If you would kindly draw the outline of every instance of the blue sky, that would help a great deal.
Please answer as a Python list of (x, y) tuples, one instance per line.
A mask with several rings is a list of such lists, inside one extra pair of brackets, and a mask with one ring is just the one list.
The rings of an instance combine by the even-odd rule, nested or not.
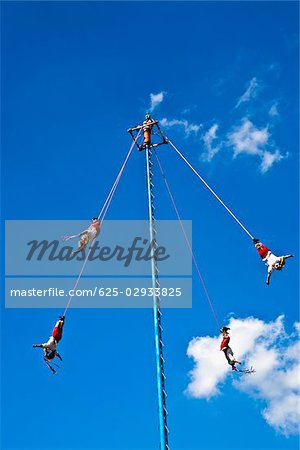
[[(88, 219), (98, 213), (131, 143), (126, 129), (141, 121), (146, 110), (151, 107), (150, 94), (159, 95), (152, 115), (163, 122), (166, 133), (220, 195), (252, 233), (260, 238), (277, 253), (298, 252), (298, 132), (298, 4), (294, 2), (2, 2), (2, 65), (2, 219)], [(5, 310), (2, 303), (2, 449), (158, 449), (155, 373), (151, 310), (70, 310), (60, 351), (64, 357), (63, 370), (57, 378), (48, 373), (31, 344), (48, 336), (59, 310)], [(232, 316), (242, 321), (252, 316), (266, 325), (283, 315), (285, 331), (289, 336), (298, 317), (298, 258), (289, 261), (283, 273), (274, 274), (269, 288), (264, 285), (265, 269), (247, 236), (188, 169), (170, 147), (164, 146), (158, 151), (183, 218), (193, 220), (193, 247), (214, 304), (224, 325)], [(264, 392), (235, 387), (230, 374), (218, 384), (219, 394), (208, 399), (189, 396), (185, 392), (191, 380), (188, 373), (195, 368), (195, 361), (186, 354), (193, 337), (216, 336), (215, 324), (194, 271), (192, 310), (171, 310), (163, 313), (170, 435), (172, 449), (248, 449), (289, 450), (298, 448), (297, 436), (283, 434), (265, 420), (261, 412), (270, 406)], [(146, 219), (147, 212), (143, 155), (136, 152), (130, 160), (108, 214), (108, 219)], [(161, 180), (156, 174), (157, 216), (162, 219), (174, 219), (175, 215)], [(290, 345), (271, 342), (274, 352), (280, 356)]]

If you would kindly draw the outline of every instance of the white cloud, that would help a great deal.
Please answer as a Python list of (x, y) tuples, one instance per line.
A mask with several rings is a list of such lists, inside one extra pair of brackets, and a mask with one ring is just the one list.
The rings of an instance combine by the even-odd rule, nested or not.
[(241, 154), (255, 155), (260, 157), (262, 161), (260, 167), (262, 174), (269, 170), (272, 165), (285, 157), (277, 150), (273, 153), (268, 150), (271, 146), (270, 142), (270, 135), (268, 127), (260, 129), (255, 126), (248, 118), (244, 118), (239, 126), (233, 128), (233, 131), (227, 134), (227, 145), (233, 147), (233, 156), (234, 158)]
[(244, 362), (244, 367), (254, 366), (256, 373), (252, 375), (239, 375), (231, 371), (223, 355), (219, 350), (220, 337), (196, 337), (189, 344), (187, 351), (188, 356), (193, 358), (195, 365), (190, 374), (191, 379), (186, 392), (191, 396), (197, 398), (210, 398), (219, 394), (223, 383), (230, 373), (234, 373), (233, 386), (259, 401), (262, 406), (262, 415), (268, 424), (284, 435), (296, 434), (298, 430), (298, 424), (300, 420), (300, 357), (299, 324), (295, 324), (295, 333), (290, 335), (286, 333), (284, 325), (284, 316), (280, 316), (273, 322), (267, 322), (251, 317), (240, 319), (230, 318), (229, 325), (231, 332), (231, 345), (236, 357)]
[(272, 117), (274, 117), (279, 116), (278, 105), (276, 102), (270, 107), (268, 114)]
[(205, 152), (202, 156), (202, 160), (205, 161), (210, 162), (213, 158), (219, 151), (221, 147), (221, 145), (220, 144), (216, 145), (212, 144), (217, 140), (217, 131), (219, 127), (218, 124), (213, 124), (209, 129), (203, 136), (202, 139), (204, 143), (205, 151)]
[(166, 92), (162, 91), (156, 94), (150, 93), (150, 112), (154, 112), (153, 111), (160, 103), (162, 103), (166, 94)]
[(178, 127), (182, 128), (184, 132), (186, 137), (190, 136), (193, 132), (196, 136), (202, 125), (194, 124), (185, 119), (180, 120), (178, 119), (168, 120), (167, 118), (163, 118), (160, 122), (160, 124), (164, 127), (168, 128), (169, 127)]
[(228, 134), (229, 143), (233, 148), (234, 153), (234, 157), (241, 153), (246, 153), (252, 155), (259, 155), (261, 152), (263, 147), (267, 144), (269, 137), (268, 127), (261, 129), (256, 128), (253, 124), (249, 119), (243, 118), (241, 125), (234, 128), (234, 131)]
[(225, 380), (228, 370), (223, 358), (223, 355), (220, 355), (218, 350), (219, 338), (206, 336), (207, 337), (199, 337), (195, 338), (189, 343), (187, 351), (188, 356), (194, 359), (195, 366), (190, 373), (191, 381), (188, 386), (186, 392), (191, 396), (197, 398), (210, 398), (218, 394), (219, 394), (219, 384)]
[(259, 85), (259, 84), (256, 77), (253, 77), (250, 81), (248, 86), (246, 90), (238, 100), (236, 104), (235, 108), (237, 108), (243, 103), (247, 102), (252, 98), (254, 98), (257, 94), (257, 89)]
[(277, 162), (283, 159), (285, 157), (278, 151), (280, 150), (277, 150), (273, 153), (272, 153), (268, 151), (264, 151), (262, 154), (262, 161), (260, 167), (262, 173), (263, 173), (267, 172), (274, 162)]

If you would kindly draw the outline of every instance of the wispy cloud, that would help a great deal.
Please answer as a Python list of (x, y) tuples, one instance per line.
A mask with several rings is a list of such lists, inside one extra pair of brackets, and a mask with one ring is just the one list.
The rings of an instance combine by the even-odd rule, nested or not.
[(264, 173), (268, 171), (272, 166), (275, 162), (279, 162), (280, 160), (284, 159), (284, 156), (278, 151), (280, 150), (277, 150), (273, 153), (272, 153), (268, 151), (264, 151), (261, 156), (262, 156), (262, 161), (260, 167), (262, 173)]
[(278, 105), (278, 104), (276, 101), (270, 108), (268, 112), (269, 116), (274, 117), (279, 116)]
[(258, 81), (256, 77), (253, 77), (250, 81), (246, 90), (238, 100), (235, 106), (235, 108), (237, 108), (243, 103), (247, 102), (251, 99), (255, 97), (257, 94), (257, 90), (259, 85)]
[[(284, 435), (295, 434), (299, 432), (298, 425), (300, 418), (300, 356), (299, 324), (295, 324), (295, 333), (288, 335), (285, 330), (284, 323), (284, 316), (280, 316), (273, 322), (267, 322), (251, 317), (240, 319), (231, 318), (229, 322), (232, 337), (230, 344), (238, 360), (243, 360), (245, 367), (252, 366), (256, 369), (256, 374), (235, 378), (233, 382), (234, 387), (244, 392), (254, 399), (258, 400), (262, 406), (261, 414), (269, 425)], [(219, 351), (220, 337), (213, 337), (208, 336), (195, 338), (188, 344), (187, 355), (194, 360), (195, 365), (189, 375), (191, 379), (186, 391), (188, 395), (197, 398), (211, 398), (221, 393), (222, 384), (231, 372), (222, 352)]]
[(269, 131), (267, 127), (259, 129), (247, 118), (244, 118), (239, 126), (234, 127), (232, 131), (227, 134), (227, 145), (233, 148), (233, 154), (234, 158), (243, 153), (260, 157), (262, 161), (260, 167), (262, 173), (267, 172), (275, 162), (281, 161), (284, 157), (278, 150), (272, 152), (268, 149), (271, 148)]
[(187, 107), (182, 110), (181, 114), (184, 115), (189, 113), (197, 108), (197, 105), (192, 105), (188, 107)]
[(244, 118), (239, 126), (234, 127), (234, 131), (228, 134), (229, 144), (233, 146), (234, 156), (235, 157), (241, 153), (246, 153), (252, 155), (259, 155), (264, 147), (268, 143), (269, 137), (269, 132), (267, 127), (260, 129), (256, 128), (250, 120), (246, 118)]
[(178, 127), (182, 129), (184, 131), (185, 137), (189, 137), (192, 134), (197, 135), (202, 125), (200, 124), (194, 124), (185, 119), (178, 119), (168, 120), (167, 118), (163, 118), (160, 122), (160, 124), (164, 127), (168, 128), (173, 127)]
[(217, 131), (219, 127), (219, 125), (217, 124), (213, 124), (209, 129), (202, 137), (202, 139), (204, 143), (205, 152), (201, 155), (202, 160), (205, 161), (210, 162), (213, 158), (219, 151), (221, 147), (221, 145), (220, 144), (216, 144), (217, 138)]
[(162, 103), (166, 94), (166, 92), (164, 91), (162, 91), (156, 94), (150, 93), (150, 112), (153, 112), (156, 107), (161, 103)]
[(280, 67), (279, 63), (275, 62), (276, 63), (271, 63), (267, 66), (267, 70), (270, 71), (277, 71), (281, 68)]

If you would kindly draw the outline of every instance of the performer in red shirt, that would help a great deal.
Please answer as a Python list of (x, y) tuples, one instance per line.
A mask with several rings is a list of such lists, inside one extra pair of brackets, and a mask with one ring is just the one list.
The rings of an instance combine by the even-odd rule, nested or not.
[(34, 344), (33, 347), (36, 348), (43, 348), (44, 352), (44, 359), (48, 361), (54, 359), (56, 355), (57, 356), (62, 360), (61, 356), (59, 354), (56, 349), (58, 344), (62, 337), (63, 328), (65, 320), (65, 316), (59, 316), (59, 320), (56, 323), (53, 329), (52, 334), (49, 338), (47, 342), (43, 344)]
[(64, 316), (60, 316), (59, 320), (54, 327), (52, 333), (53, 338), (55, 339), (57, 343), (61, 340), (62, 336), (64, 321)]
[(282, 270), (282, 269), (285, 265), (285, 260), (294, 256), (291, 254), (280, 256), (279, 257), (275, 255), (264, 245), (258, 239), (254, 238), (256, 239), (253, 239), (254, 244), (260, 256), (267, 266), (268, 270), (268, 272), (266, 280), (266, 284), (269, 285), (271, 275), (274, 270)]
[(230, 337), (227, 331), (231, 329), (227, 327), (223, 327), (220, 331), (222, 334), (223, 338), (220, 347), (220, 351), (223, 351), (227, 361), (230, 366), (231, 364), (232, 370), (236, 370), (235, 365), (236, 364), (241, 364), (241, 362), (237, 361), (234, 356), (233, 352), (230, 346), (229, 347)]

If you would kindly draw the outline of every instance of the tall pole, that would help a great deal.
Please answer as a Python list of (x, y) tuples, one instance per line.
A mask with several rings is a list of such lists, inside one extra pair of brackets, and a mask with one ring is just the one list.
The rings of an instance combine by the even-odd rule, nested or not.
[(158, 399), (159, 425), (160, 437), (160, 450), (169, 450), (168, 439), (167, 415), (165, 381), (164, 367), (163, 348), (160, 302), (160, 297), (155, 295), (159, 291), (160, 285), (158, 277), (158, 268), (156, 256), (156, 246), (157, 248), (156, 236), (155, 217), (154, 210), (153, 177), (151, 156), (152, 156), (151, 148), (148, 144), (145, 149), (146, 161), (147, 184), (148, 198), (148, 203), (150, 240), (152, 248), (151, 267), (152, 277), (153, 299), (154, 334), (156, 363), (157, 379)]

